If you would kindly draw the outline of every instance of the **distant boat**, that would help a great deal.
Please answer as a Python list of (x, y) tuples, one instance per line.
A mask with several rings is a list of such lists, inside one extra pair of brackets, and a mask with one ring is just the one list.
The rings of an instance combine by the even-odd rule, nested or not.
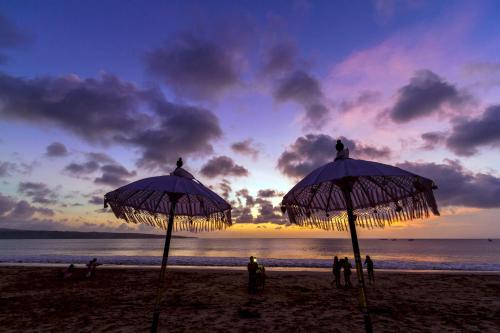
[(414, 241), (414, 239), (408, 239), (408, 241)]
[(488, 242), (492, 242), (492, 239), (488, 239)]

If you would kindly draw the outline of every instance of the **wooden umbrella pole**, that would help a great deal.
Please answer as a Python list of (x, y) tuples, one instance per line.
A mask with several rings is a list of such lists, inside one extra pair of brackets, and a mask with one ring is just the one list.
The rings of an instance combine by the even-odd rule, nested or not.
[(355, 223), (355, 218), (353, 210), (353, 206), (350, 192), (348, 189), (343, 191), (346, 203), (348, 218), (348, 220), (354, 254), (358, 280), (358, 285), (360, 293), (359, 300), (364, 319), (366, 333), (371, 333), (373, 332), (371, 320), (368, 309), (367, 303), (367, 299), (365, 291), (365, 285), (359, 246), (358, 241)]
[(168, 258), (170, 243), (173, 226), (174, 217), (177, 200), (171, 200), (171, 205), (169, 214), (169, 218), (166, 237), (165, 243), (160, 274), (155, 304), (154, 311), (153, 319), (151, 329), (151, 333), (156, 333), (158, 326), (160, 311), (160, 306), (163, 294), (165, 278), (166, 269)]

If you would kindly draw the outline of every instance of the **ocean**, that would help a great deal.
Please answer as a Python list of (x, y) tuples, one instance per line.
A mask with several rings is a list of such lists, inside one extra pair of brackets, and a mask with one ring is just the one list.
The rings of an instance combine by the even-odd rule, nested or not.
[[(268, 267), (303, 268), (329, 269), (333, 256), (347, 257), (353, 262), (352, 247), (349, 239), (285, 239), (281, 238), (249, 239), (220, 239), (187, 238), (183, 239), (172, 239), (170, 251), (169, 265), (184, 266), (218, 266), (245, 267), (250, 255), (256, 256), (259, 262)], [(500, 271), (500, 240), (472, 239), (417, 239), (413, 240), (401, 239), (360, 239), (361, 256), (370, 255), (377, 269), (426, 270)], [(164, 241), (160, 239), (9, 239), (0, 241), (0, 264), (14, 263), (19, 264), (65, 264), (69, 263), (84, 264), (95, 256), (102, 264), (113, 265), (160, 265)]]

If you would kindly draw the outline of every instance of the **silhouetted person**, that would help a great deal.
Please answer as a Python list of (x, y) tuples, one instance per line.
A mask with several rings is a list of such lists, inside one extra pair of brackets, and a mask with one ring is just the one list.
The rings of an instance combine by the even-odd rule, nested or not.
[(68, 279), (72, 277), (74, 272), (74, 264), (70, 264), (64, 271), (60, 271), (58, 275), (60, 279)]
[(351, 275), (351, 270), (352, 266), (347, 257), (345, 257), (344, 260), (343, 264), (344, 272), (345, 287), (349, 287), (348, 288), (352, 287), (351, 280), (350, 281)]
[(374, 283), (374, 271), (373, 262), (370, 257), (370, 256), (367, 255), (364, 264), (365, 262), (365, 264), (367, 268), (368, 275), (369, 281), (369, 283)]
[(87, 270), (86, 277), (89, 278), (94, 277), (95, 275), (96, 267), (102, 264), (98, 263), (96, 258), (93, 258), (87, 265)]
[(252, 256), (248, 259), (250, 260), (247, 266), (248, 272), (249, 273), (248, 290), (249, 293), (255, 293), (256, 291), (256, 282), (258, 265), (255, 258)]
[(341, 276), (340, 278), (341, 272), (341, 260), (340, 262), (337, 256), (335, 256), (334, 259), (332, 268), (334, 277), (335, 284), (337, 288), (340, 288), (341, 286), (341, 280), (340, 282)]

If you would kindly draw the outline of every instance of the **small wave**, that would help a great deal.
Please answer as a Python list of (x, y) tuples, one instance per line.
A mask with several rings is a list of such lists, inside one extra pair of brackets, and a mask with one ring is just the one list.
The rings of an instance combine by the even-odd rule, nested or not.
[[(435, 262), (415, 261), (380, 260), (376, 262), (376, 269), (419, 270), (451, 270), (474, 271), (500, 271), (500, 264), (478, 263)], [(84, 264), (93, 258), (89, 256), (57, 255), (28, 255), (6, 256), (0, 255), (0, 263), (59, 264)], [(168, 261), (169, 265), (184, 266), (246, 266), (248, 258), (244, 257), (203, 257), (171, 256)], [(259, 262), (268, 267), (292, 267), (315, 268), (331, 268), (331, 261), (324, 259), (292, 259), (270, 258), (259, 258)], [(100, 263), (112, 265), (134, 265), (138, 266), (147, 265), (161, 265), (161, 257), (157, 256), (98, 256)]]

